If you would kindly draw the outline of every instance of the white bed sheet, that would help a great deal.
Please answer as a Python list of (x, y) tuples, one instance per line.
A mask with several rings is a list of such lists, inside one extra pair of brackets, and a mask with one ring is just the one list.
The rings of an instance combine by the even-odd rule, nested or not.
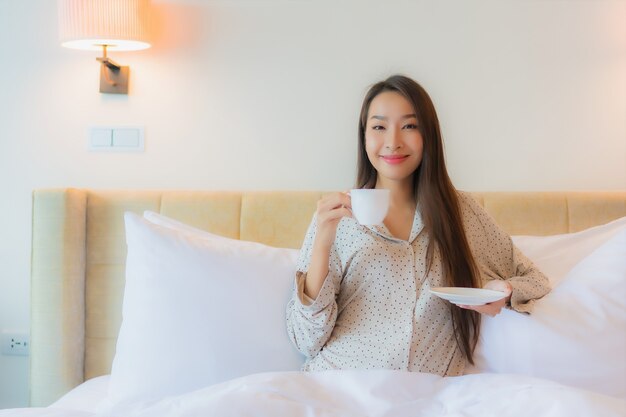
[(377, 416), (462, 417), (481, 416), (586, 417), (590, 416), (621, 417), (626, 416), (626, 401), (616, 398), (535, 378), (517, 375), (479, 374), (444, 378), (434, 375), (401, 371), (378, 370), (368, 371), (284, 372), (257, 374), (235, 379), (181, 395), (144, 403), (107, 405), (108, 376), (98, 377), (84, 383), (67, 394), (48, 408), (32, 408), (0, 410), (0, 417), (183, 417), (189, 416), (304, 417), (360, 417)]
[(38, 408), (40, 407), (0, 410), (0, 417), (93, 417), (102, 403), (106, 398), (108, 394), (108, 383), (110, 378), (109, 374), (91, 379), (78, 386), (66, 394), (57, 401), (46, 408)]
[(110, 375), (104, 375), (86, 381), (66, 394), (54, 403), (49, 406), (50, 408), (82, 411), (92, 413), (96, 412), (101, 404), (106, 398), (108, 394), (108, 386)]
[(256, 374), (236, 379), (185, 394), (155, 401), (127, 405), (119, 404), (101, 415), (109, 417), (190, 417), (194, 416), (247, 417), (358, 417), (379, 416), (410, 417), (485, 417), (489, 416), (508, 417), (528, 416), (539, 417), (625, 417), (626, 401), (616, 398), (540, 379), (517, 375), (481, 374), (444, 378), (436, 375), (403, 371), (373, 370), (365, 371), (286, 372)]

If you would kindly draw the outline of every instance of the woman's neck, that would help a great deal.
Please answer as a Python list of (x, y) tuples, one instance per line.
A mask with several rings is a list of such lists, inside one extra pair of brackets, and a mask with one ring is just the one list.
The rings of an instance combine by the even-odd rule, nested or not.
[(375, 188), (384, 188), (390, 190), (390, 206), (400, 208), (404, 208), (412, 210), (415, 208), (416, 204), (413, 188), (411, 182), (406, 182), (402, 183), (398, 182), (388, 182), (384, 183), (377, 181)]
[(394, 182), (378, 182), (375, 188), (385, 188), (390, 190), (390, 199), (389, 208), (384, 223), (389, 233), (394, 237), (399, 239), (408, 241), (410, 236), (415, 214), (416, 204), (412, 187), (405, 184)]

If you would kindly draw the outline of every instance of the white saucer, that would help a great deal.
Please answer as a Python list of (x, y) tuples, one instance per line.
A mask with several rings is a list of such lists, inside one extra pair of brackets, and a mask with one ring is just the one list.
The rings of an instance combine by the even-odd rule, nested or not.
[(485, 289), (460, 287), (437, 287), (430, 289), (431, 293), (456, 305), (473, 305), (471, 306), (482, 305), (499, 300), (506, 297), (506, 293), (498, 291)]

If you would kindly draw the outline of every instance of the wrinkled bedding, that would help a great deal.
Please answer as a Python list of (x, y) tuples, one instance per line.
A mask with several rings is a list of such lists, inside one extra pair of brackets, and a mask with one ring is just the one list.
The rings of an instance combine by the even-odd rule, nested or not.
[(625, 401), (533, 378), (509, 375), (482, 374), (443, 378), (435, 375), (394, 371), (330, 371), (317, 373), (271, 373), (248, 376), (179, 396), (133, 407), (123, 407), (111, 410), (110, 416), (193, 416), (197, 415), (234, 416), (396, 416), (521, 416), (624, 416), (626, 411)]
[(83, 411), (48, 408), (42, 409), (0, 410), (0, 416), (31, 417), (126, 417), (249, 416), (266, 417), (287, 416), (292, 417), (361, 416), (450, 416), (499, 416), (570, 417), (585, 416), (622, 417), (626, 415), (626, 400), (562, 385), (545, 380), (517, 375), (479, 374), (443, 378), (435, 375), (398, 371), (379, 370), (375, 371), (331, 371), (311, 373), (297, 372), (282, 372), (257, 374), (235, 379), (181, 395), (148, 402), (128, 404), (104, 404), (92, 413)]

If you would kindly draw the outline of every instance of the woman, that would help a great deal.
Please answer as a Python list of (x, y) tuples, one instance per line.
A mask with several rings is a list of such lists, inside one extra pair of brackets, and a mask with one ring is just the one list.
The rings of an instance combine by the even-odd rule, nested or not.
[[(410, 78), (396, 75), (374, 85), (363, 100), (359, 124), (358, 188), (384, 188), (390, 190), (390, 207), (383, 226), (362, 226), (352, 217), (350, 196), (346, 193), (334, 193), (321, 198), (305, 239), (298, 262), (294, 295), (287, 308), (287, 324), (290, 337), (300, 351), (308, 357), (303, 370), (350, 369), (393, 369), (426, 372), (442, 375), (461, 375), (467, 362), (473, 363), (472, 356), (480, 330), (480, 314), (495, 316), (506, 306), (520, 312), (530, 312), (533, 302), (549, 291), (548, 280), (512, 243), (510, 239), (472, 198), (454, 188), (446, 170), (439, 124), (433, 103), (424, 89)], [(441, 286), (488, 288), (504, 292), (506, 296), (501, 300), (481, 306), (456, 306), (430, 294), (429, 289)]]

